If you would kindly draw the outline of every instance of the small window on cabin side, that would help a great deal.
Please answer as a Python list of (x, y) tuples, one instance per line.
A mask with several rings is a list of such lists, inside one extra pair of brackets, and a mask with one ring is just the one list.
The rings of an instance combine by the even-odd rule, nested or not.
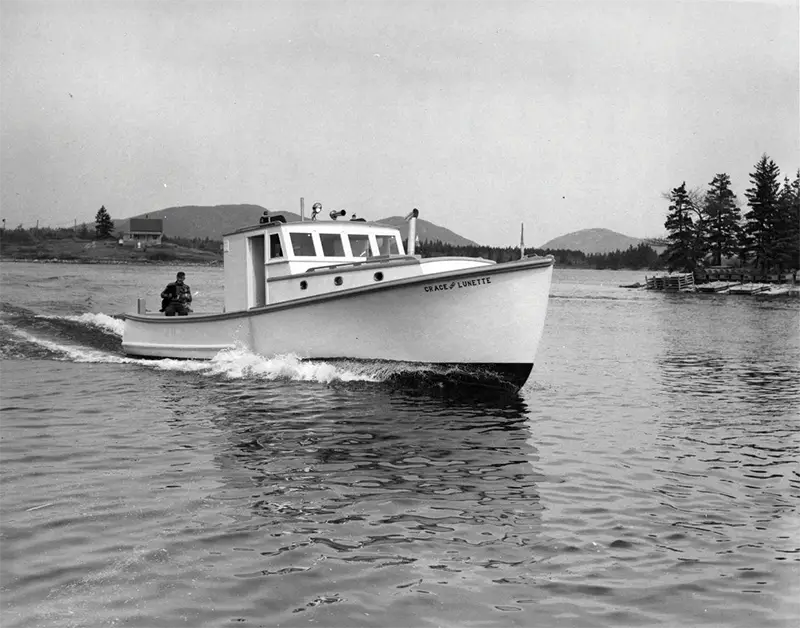
[(380, 255), (399, 254), (396, 238), (390, 235), (378, 235), (376, 238)]
[(283, 257), (283, 253), (280, 240), (280, 237), (278, 233), (270, 235), (270, 258), (279, 258)]
[(326, 234), (322, 233), (320, 237), (324, 256), (331, 257), (344, 257), (345, 255), (341, 234)]
[(370, 256), (370, 247), (368, 235), (352, 234), (348, 235), (348, 237), (353, 257), (366, 257)]
[(312, 235), (309, 233), (290, 233), (290, 237), (294, 254), (295, 256), (312, 257), (316, 256)]

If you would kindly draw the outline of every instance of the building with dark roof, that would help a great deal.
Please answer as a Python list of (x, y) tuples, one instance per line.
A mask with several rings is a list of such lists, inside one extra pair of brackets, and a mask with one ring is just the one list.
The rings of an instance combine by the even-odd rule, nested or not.
[(161, 245), (163, 236), (163, 219), (135, 218), (131, 218), (129, 229), (124, 238), (124, 244), (137, 246), (138, 247), (144, 246)]

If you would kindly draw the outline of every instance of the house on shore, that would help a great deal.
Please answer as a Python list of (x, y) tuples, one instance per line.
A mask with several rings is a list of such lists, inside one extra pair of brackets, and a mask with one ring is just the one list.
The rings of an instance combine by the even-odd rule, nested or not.
[(161, 245), (163, 236), (163, 219), (135, 218), (131, 218), (129, 229), (123, 240), (123, 244), (129, 246), (134, 246), (138, 248), (149, 246)]

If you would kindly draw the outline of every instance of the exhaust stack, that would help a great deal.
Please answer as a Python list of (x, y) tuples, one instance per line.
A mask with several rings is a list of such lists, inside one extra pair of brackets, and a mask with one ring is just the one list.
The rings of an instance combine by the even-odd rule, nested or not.
[(406, 216), (406, 220), (409, 221), (407, 255), (415, 255), (416, 231), (416, 224), (419, 213), (419, 209), (415, 208)]

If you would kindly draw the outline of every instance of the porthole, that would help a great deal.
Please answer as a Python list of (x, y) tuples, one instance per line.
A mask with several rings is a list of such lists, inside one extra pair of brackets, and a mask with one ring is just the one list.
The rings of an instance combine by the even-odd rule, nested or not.
[(377, 281), (382, 281), (384, 277), (382, 272), (376, 272), (374, 275), (374, 280)]
[(302, 290), (306, 290), (308, 286), (307, 282), (306, 280), (302, 280), (300, 283), (300, 289)]
[(334, 280), (334, 284), (337, 286), (341, 286), (343, 284), (343, 280), (341, 276), (337, 276)]

